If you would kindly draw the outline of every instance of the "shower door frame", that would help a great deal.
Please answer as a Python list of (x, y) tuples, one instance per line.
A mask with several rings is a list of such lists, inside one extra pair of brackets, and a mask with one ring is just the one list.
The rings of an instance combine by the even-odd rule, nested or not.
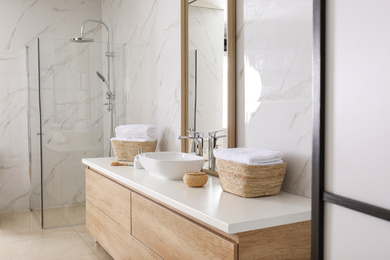
[[(40, 52), (40, 39), (41, 38), (37, 37), (37, 69), (38, 91), (38, 103), (39, 125), (39, 132), (35, 133), (39, 136), (39, 162), (41, 174), (40, 175), (40, 190), (41, 194), (40, 198), (41, 208), (40, 206), (41, 216), (41, 228), (44, 229), (44, 223), (43, 190), (43, 176), (42, 171), (43, 167), (43, 163), (42, 156), (43, 158), (42, 147), (42, 135), (43, 135), (42, 131), (43, 127), (42, 122), (42, 110), (41, 83), (41, 75)], [(27, 85), (28, 107), (28, 125), (29, 129), (28, 134), (29, 159), (29, 166), (30, 188), (30, 194), (29, 192), (30, 199), (29, 203), (30, 211), (34, 211), (32, 202), (33, 192), (33, 188), (32, 157), (32, 153), (31, 148), (32, 150), (31, 121), (31, 112), (30, 105), (31, 107), (30, 92), (30, 82), (29, 77), (30, 79), (29, 58), (29, 48), (27, 45), (26, 50), (26, 58), (27, 64), (26, 68), (27, 72)]]

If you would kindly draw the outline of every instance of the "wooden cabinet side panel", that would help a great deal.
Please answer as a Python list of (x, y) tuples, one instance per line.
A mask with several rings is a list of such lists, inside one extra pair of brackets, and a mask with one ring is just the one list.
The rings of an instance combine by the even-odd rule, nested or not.
[(86, 169), (86, 200), (90, 201), (93, 204), (129, 232), (131, 232), (131, 223), (130, 202), (131, 204), (130, 195), (130, 190), (89, 169)]
[(310, 252), (311, 248), (310, 244), (311, 234), (311, 221), (305, 221), (291, 224), (268, 228), (248, 232), (240, 234), (239, 243), (239, 260), (254, 259), (271, 259), (275, 260), (296, 259), (310, 259)]
[(129, 259), (133, 259), (137, 260), (142, 259), (161, 259), (146, 247), (129, 234), (129, 233), (114, 222), (87, 200), (86, 207), (86, 226), (87, 230), (99, 243), (115, 260)]
[(213, 233), (178, 215), (139, 195), (132, 193), (132, 235), (138, 239), (148, 247), (153, 249), (153, 251), (164, 259), (237, 259), (237, 245)]

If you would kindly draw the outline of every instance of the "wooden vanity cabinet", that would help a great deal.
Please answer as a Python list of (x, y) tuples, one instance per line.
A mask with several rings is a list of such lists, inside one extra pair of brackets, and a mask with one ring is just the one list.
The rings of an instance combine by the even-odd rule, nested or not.
[(227, 234), (201, 223), (190, 216), (184, 216), (170, 209), (123, 186), (91, 169), (86, 169), (86, 193), (87, 203), (86, 224), (88, 232), (99, 242), (114, 259), (235, 259), (310, 259), (310, 221), (301, 222), (235, 234)]
[(131, 235), (131, 192), (130, 190), (92, 170), (86, 168), (86, 229), (113, 258), (119, 260), (132, 259), (136, 260), (143, 259), (162, 259), (146, 247)]
[(132, 259), (136, 260), (145, 259), (162, 259), (137, 240), (133, 236), (111, 219), (99, 209), (87, 200), (86, 205), (86, 212), (87, 230), (99, 243), (113, 258), (119, 260)]

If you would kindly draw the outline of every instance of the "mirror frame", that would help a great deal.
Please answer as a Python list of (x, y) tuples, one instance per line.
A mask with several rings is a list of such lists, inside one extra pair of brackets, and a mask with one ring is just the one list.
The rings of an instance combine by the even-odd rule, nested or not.
[[(236, 0), (227, 0), (227, 58), (228, 62), (227, 73), (227, 111), (227, 147), (232, 148), (236, 146), (236, 68)], [(188, 62), (189, 58), (188, 41), (188, 0), (183, 0), (181, 3), (181, 136), (187, 136), (188, 124), (188, 85), (189, 73)], [(181, 152), (188, 152), (188, 141), (182, 138), (181, 143)]]
[(320, 0), (313, 0), (313, 66), (312, 71), (313, 81), (312, 85), (313, 93), (313, 119), (312, 152), (312, 192), (311, 197), (312, 201), (311, 226), (311, 259), (316, 260), (324, 259), (324, 212), (325, 164), (325, 79), (326, 37), (326, 1)]

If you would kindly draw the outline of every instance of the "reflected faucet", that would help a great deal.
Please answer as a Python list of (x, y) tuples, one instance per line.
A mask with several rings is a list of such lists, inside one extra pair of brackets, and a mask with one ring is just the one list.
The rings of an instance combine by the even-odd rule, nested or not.
[(209, 166), (209, 170), (214, 171), (216, 171), (215, 157), (214, 156), (213, 151), (216, 147), (217, 149), (217, 140), (220, 138), (228, 136), (226, 134), (224, 135), (217, 136), (218, 131), (219, 132), (223, 132), (225, 130), (219, 130), (217, 131), (209, 132), (209, 147), (208, 156), (209, 162), (208, 160)]
[(178, 138), (179, 140), (184, 139), (190, 139), (194, 141), (195, 147), (195, 154), (199, 156), (203, 156), (203, 133), (199, 132), (193, 132), (193, 137), (190, 133), (188, 136), (178, 136)]

